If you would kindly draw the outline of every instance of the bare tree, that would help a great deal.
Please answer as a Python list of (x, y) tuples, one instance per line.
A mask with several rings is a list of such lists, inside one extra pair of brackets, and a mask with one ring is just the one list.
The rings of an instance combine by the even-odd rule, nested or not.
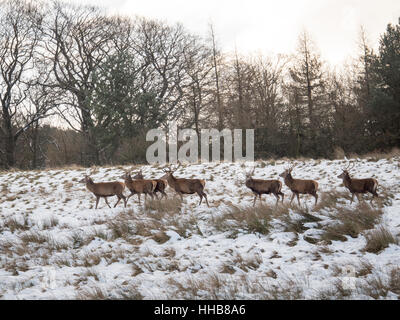
[(136, 21), (136, 27), (134, 36), (131, 40), (133, 49), (137, 55), (141, 57), (145, 67), (142, 72), (142, 76), (145, 81), (144, 89), (156, 91), (156, 99), (160, 102), (160, 109), (167, 115), (169, 119), (176, 119), (183, 111), (181, 103), (188, 83), (185, 65), (186, 62), (184, 53), (191, 44), (191, 37), (180, 24), (173, 26), (169, 26), (157, 21), (141, 18)]
[(41, 27), (43, 16), (38, 7), (29, 2), (21, 0), (9, 0), (0, 4), (1, 8), (0, 13), (0, 86), (1, 124), (0, 128), (1, 140), (0, 151), (6, 167), (11, 167), (16, 164), (15, 153), (16, 144), (19, 137), (27, 130), (41, 119), (47, 116), (47, 112), (53, 106), (43, 105), (33, 111), (27, 98), (29, 89), (36, 83), (38, 74), (35, 68), (37, 63), (37, 49), (42, 36)]
[(211, 53), (208, 47), (201, 43), (201, 40), (194, 36), (192, 40), (192, 45), (188, 47), (184, 52), (185, 66), (185, 71), (188, 76), (188, 84), (186, 87), (184, 101), (188, 108), (185, 108), (187, 117), (185, 125), (189, 127), (193, 126), (200, 140), (201, 123), (208, 122), (208, 121), (212, 114), (210, 108), (212, 100), (211, 88), (213, 80), (212, 75), (213, 65), (212, 67)]
[(59, 2), (54, 2), (51, 12), (46, 22), (46, 54), (52, 63), (52, 70), (55, 80), (50, 86), (64, 90), (68, 95), (64, 105), (67, 109), (60, 110), (60, 114), (71, 127), (83, 133), (87, 143), (84, 160), (84, 164), (88, 165), (99, 162), (99, 155), (93, 130), (95, 125), (91, 109), (90, 101), (93, 90), (93, 74), (112, 50), (112, 45), (117, 33), (111, 19), (103, 15), (100, 9), (96, 7), (71, 5)]
[(214, 28), (211, 23), (209, 26), (209, 34), (211, 42), (212, 50), (212, 64), (214, 71), (215, 90), (216, 104), (216, 108), (218, 116), (218, 122), (217, 126), (220, 131), (224, 128), (224, 113), (222, 95), (220, 81), (221, 76), (220, 71), (223, 56), (217, 46), (216, 37), (214, 32)]

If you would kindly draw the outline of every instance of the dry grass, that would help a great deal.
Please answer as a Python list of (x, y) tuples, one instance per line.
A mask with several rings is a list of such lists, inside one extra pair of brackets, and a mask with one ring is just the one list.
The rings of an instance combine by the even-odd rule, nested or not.
[(399, 244), (398, 240), (389, 230), (382, 226), (379, 227), (379, 228), (371, 231), (365, 234), (365, 237), (367, 241), (367, 243), (364, 249), (366, 252), (375, 253), (377, 254), (386, 248), (391, 244)]
[(27, 231), (19, 236), (20, 240), (26, 244), (33, 243), (42, 244), (50, 241), (51, 239), (47, 233), (43, 233), (36, 231)]
[(212, 222), (215, 228), (219, 231), (231, 231), (234, 229), (241, 229), (246, 232), (251, 233), (259, 233), (265, 235), (269, 233), (271, 227), (270, 223), (273, 217), (273, 208), (267, 206), (263, 204), (253, 207), (245, 207), (237, 206), (232, 204), (228, 210), (227, 210), (221, 215), (217, 217), (213, 217)]
[(337, 214), (332, 214), (330, 217), (335, 220), (337, 220), (337, 222), (324, 228), (324, 232), (322, 236), (322, 240), (330, 241), (335, 240), (346, 241), (348, 236), (355, 238), (361, 233), (366, 230), (371, 229), (380, 221), (382, 213), (380, 209), (373, 208), (365, 203), (359, 203), (355, 210), (350, 209), (346, 208), (342, 208)]
[(296, 234), (302, 233), (308, 229), (310, 229), (304, 225), (307, 223), (319, 222), (321, 219), (311, 214), (305, 209), (300, 208), (295, 213), (301, 217), (299, 219), (288, 212), (285, 214), (277, 216), (279, 222), (284, 228), (284, 232), (292, 232)]
[(77, 300), (104, 300), (108, 299), (108, 296), (104, 289), (103, 289), (98, 286), (92, 286), (92, 287), (79, 290), (76, 296)]
[(351, 200), (351, 194), (348, 192), (341, 192), (333, 190), (332, 191), (326, 192), (321, 193), (319, 200), (317, 204), (314, 208), (313, 211), (318, 212), (325, 209), (338, 209), (338, 204), (343, 203), (343, 199), (350, 200)]
[(13, 234), (16, 231), (25, 231), (30, 229), (31, 225), (30, 219), (26, 216), (25, 216), (23, 217), (22, 218), (22, 222), (21, 220), (14, 217), (5, 219), (2, 226), (0, 230), (4, 230), (8, 228)]
[[(170, 278), (168, 282), (172, 290), (168, 292), (168, 299), (200, 299), (223, 300), (251, 299), (258, 299), (262, 300), (271, 299), (291, 300), (298, 299), (304, 299), (302, 283), (296, 279), (288, 280), (276, 281), (275, 284), (271, 284), (264, 278), (251, 279), (247, 276), (243, 275), (233, 275), (229, 272), (222, 274), (211, 273), (205, 276), (200, 277), (190, 276), (183, 281), (179, 281), (174, 278)], [(272, 279), (275, 277), (266, 277)]]
[(159, 200), (149, 200), (146, 202), (145, 209), (145, 213), (147, 214), (151, 214), (154, 218), (158, 219), (162, 219), (163, 218), (167, 215), (172, 216), (170, 215), (180, 214), (181, 212), (182, 202), (180, 198), (178, 197), (174, 197), (172, 198), (165, 199)]

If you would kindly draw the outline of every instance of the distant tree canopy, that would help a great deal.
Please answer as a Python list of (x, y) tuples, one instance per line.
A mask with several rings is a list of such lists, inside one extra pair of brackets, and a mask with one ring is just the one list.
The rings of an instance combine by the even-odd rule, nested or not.
[(145, 18), (132, 18), (108, 15), (99, 7), (68, 4), (60, 1), (37, 3), (25, 0), (9, 0), (0, 2), (0, 168), (38, 168), (46, 166), (120, 164), (145, 161), (145, 153), (149, 143), (145, 141), (146, 131), (157, 127), (166, 128), (169, 120), (176, 120), (180, 128), (193, 128), (197, 134), (208, 128), (255, 129), (255, 156), (259, 158), (280, 157), (331, 157), (337, 147), (348, 153), (365, 153), (375, 150), (383, 151), (400, 146), (400, 21), (395, 25), (389, 24), (380, 38), (379, 49), (376, 53), (370, 48), (364, 29), (360, 35), (360, 52), (353, 65), (335, 70), (325, 63), (309, 33), (304, 31), (299, 34), (297, 49), (292, 55), (242, 56), (238, 52), (222, 54), (212, 24), (207, 36), (203, 38), (190, 33), (180, 24), (172, 25)]

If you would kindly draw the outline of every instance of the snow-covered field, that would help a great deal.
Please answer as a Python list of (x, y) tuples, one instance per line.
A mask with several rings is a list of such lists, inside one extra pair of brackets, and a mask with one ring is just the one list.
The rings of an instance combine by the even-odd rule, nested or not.
[[(94, 210), (95, 198), (80, 181), (88, 170), (81, 168), (43, 171), (6, 172), (0, 173), (0, 299), (93, 299), (98, 298), (123, 299), (373, 299), (398, 299), (400, 295), (400, 178), (400, 158), (378, 160), (352, 159), (356, 164), (352, 172), (356, 177), (376, 177), (380, 184), (378, 192), (382, 197), (370, 207), (370, 195), (364, 195), (365, 202), (358, 204), (357, 200), (350, 204), (350, 195), (337, 177), (347, 162), (343, 160), (319, 160), (295, 161), (294, 177), (314, 179), (319, 182), (319, 203), (314, 207), (314, 198), (301, 195), (302, 207), (297, 206), (296, 200), (289, 206), (291, 192), (284, 185), (285, 202), (275, 207), (275, 196), (263, 195), (263, 204), (252, 208), (253, 194), (244, 186), (244, 170), (252, 168), (253, 163), (211, 163), (183, 166), (175, 173), (177, 177), (196, 177), (205, 179), (210, 209), (204, 203), (198, 207), (198, 195), (185, 196), (182, 203), (168, 187), (168, 200), (149, 201), (146, 206), (138, 205), (137, 196), (131, 197), (125, 209), (122, 202), (115, 208), (109, 209), (102, 198), (98, 210)], [(257, 162), (254, 178), (276, 178), (289, 165), (284, 160)], [(95, 168), (92, 177), (95, 182), (118, 180), (126, 167)], [(159, 167), (142, 166), (145, 178), (159, 178), (163, 173)], [(111, 206), (117, 201), (115, 197), (109, 199)]]

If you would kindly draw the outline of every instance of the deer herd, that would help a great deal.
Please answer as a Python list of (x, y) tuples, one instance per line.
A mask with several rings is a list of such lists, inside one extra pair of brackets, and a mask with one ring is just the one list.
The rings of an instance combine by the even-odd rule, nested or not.
[[(158, 197), (157, 193), (161, 193), (161, 198), (167, 198), (165, 191), (168, 185), (183, 199), (183, 195), (188, 194), (197, 194), (200, 198), (199, 206), (204, 198), (208, 207), (209, 205), (206, 193), (204, 191), (206, 181), (202, 179), (196, 179), (178, 178), (174, 176), (174, 172), (182, 165), (179, 163), (174, 169), (170, 166), (162, 170), (166, 173), (160, 179), (145, 179), (141, 170), (132, 178), (130, 173), (126, 172), (120, 177), (125, 182), (102, 182), (94, 183), (90, 176), (85, 176), (81, 182), (85, 183), (88, 190), (94, 194), (96, 198), (96, 210), (100, 198), (104, 198), (107, 205), (111, 208), (106, 197), (117, 196), (118, 199), (114, 206), (115, 208), (123, 198), (125, 208), (130, 197), (137, 194), (140, 205), (140, 195), (144, 193), (146, 201), (148, 195), (153, 199)], [(284, 196), (281, 190), (283, 183), (279, 180), (271, 180), (253, 179), (255, 166), (250, 173), (246, 173), (245, 185), (254, 193), (254, 198), (253, 205), (254, 207), (258, 196), (260, 203), (262, 194), (272, 194), (277, 198), (276, 205), (279, 203), (280, 197), (283, 204)], [(342, 173), (337, 178), (342, 179), (344, 186), (352, 193), (351, 204), (355, 194), (360, 202), (359, 194), (371, 193), (373, 197), (371, 201), (378, 196), (377, 191), (378, 181), (372, 178), (362, 179), (352, 179), (348, 171), (354, 167), (354, 163), (351, 168), (348, 166), (342, 169)], [(307, 180), (292, 178), (292, 172), (294, 165), (282, 172), (279, 176), (283, 178), (286, 185), (292, 192), (291, 203), (296, 195), (300, 207), (300, 194), (308, 194), (314, 196), (316, 205), (318, 200), (318, 182), (314, 180)], [(125, 187), (131, 192), (128, 197), (124, 196), (123, 192)]]

